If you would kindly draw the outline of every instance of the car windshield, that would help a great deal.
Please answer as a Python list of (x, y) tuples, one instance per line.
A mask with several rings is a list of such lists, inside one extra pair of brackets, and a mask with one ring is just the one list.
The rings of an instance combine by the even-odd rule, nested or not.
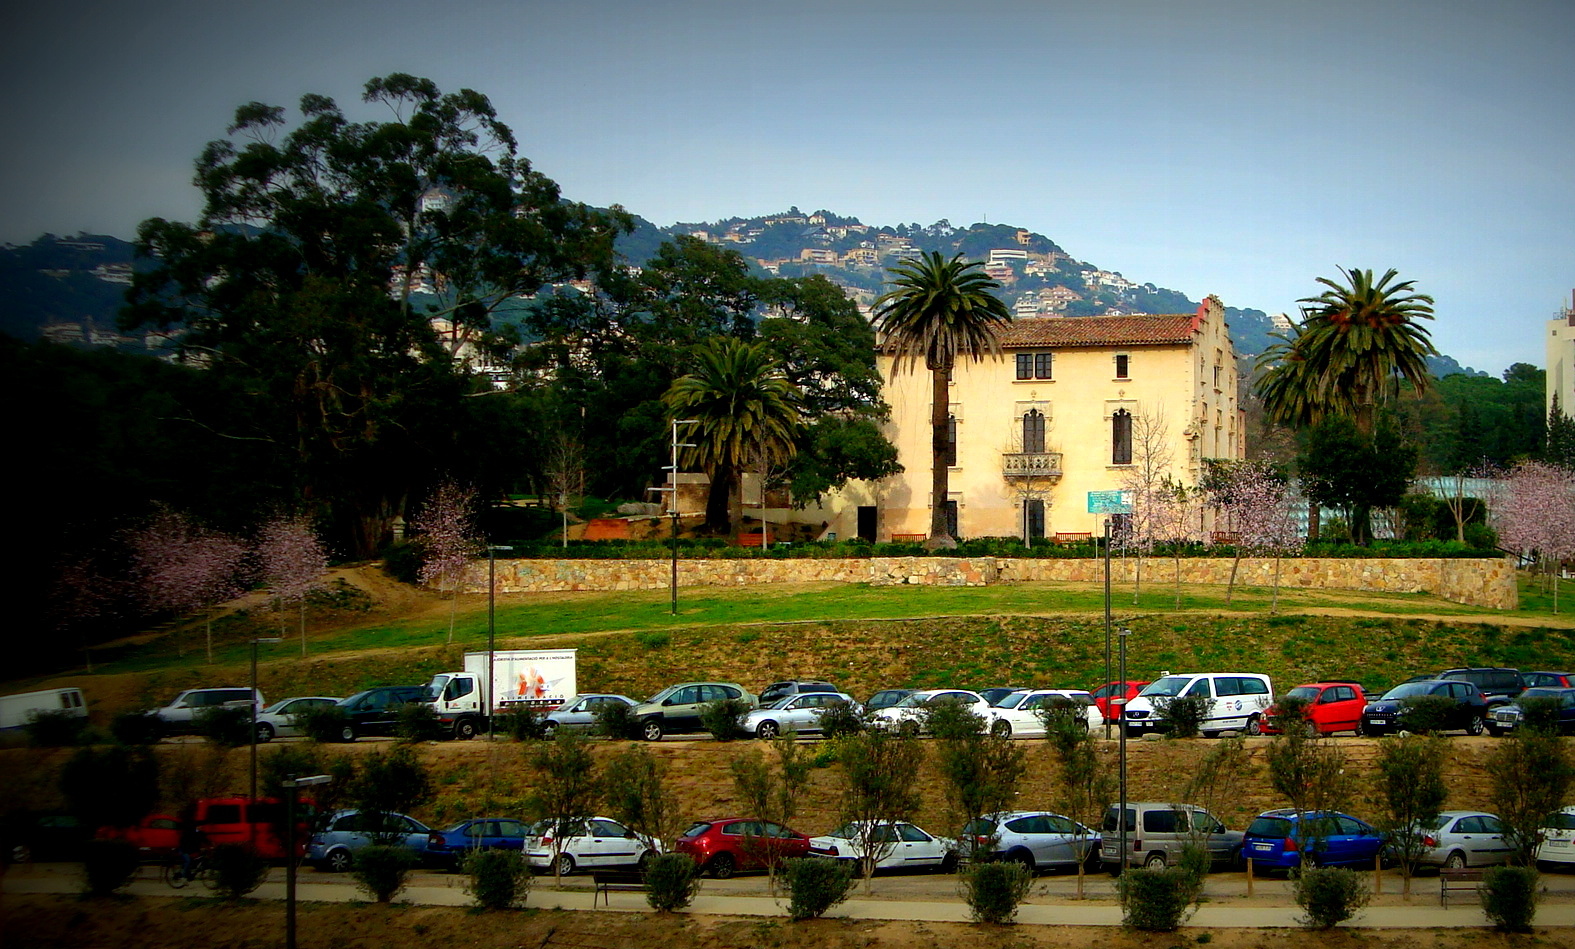
[(1552, 816), (1547, 825), (1549, 828), (1560, 830), (1575, 830), (1575, 814), (1564, 812), (1560, 812)]
[(1318, 688), (1308, 686), (1302, 686), (1291, 689), (1286, 695), (1285, 698), (1311, 701), (1317, 698), (1320, 693)]
[(915, 708), (923, 706), (928, 696), (922, 693), (914, 693), (905, 697), (893, 706), (897, 708)]
[(262, 710), (261, 714), (276, 713), (282, 709), (288, 703), (295, 700), (287, 698), (276, 702), (268, 706)]
[(1176, 676), (1166, 676), (1152, 683), (1141, 691), (1140, 696), (1176, 696), (1192, 681), (1193, 676)]
[(697, 822), (689, 827), (681, 836), (686, 838), (699, 836), (709, 830), (712, 825), (710, 822)]
[(1028, 697), (1030, 693), (1026, 692), (1013, 692), (1005, 696), (997, 703), (997, 707), (1004, 709), (1014, 709), (1019, 708)]
[(1427, 694), (1430, 687), (1429, 680), (1404, 683), (1391, 689), (1381, 697), (1385, 700), (1394, 699)]
[(772, 709), (780, 709), (784, 708), (798, 696), (795, 695), (786, 695), (772, 702), (767, 708)]
[(1283, 838), (1292, 836), (1294, 827), (1291, 821), (1285, 818), (1260, 816), (1253, 821), (1246, 830), (1246, 835), (1256, 837)]
[(825, 836), (842, 839), (854, 839), (859, 829), (857, 825), (850, 822), (830, 832)]
[(963, 835), (977, 837), (994, 835), (996, 828), (996, 822), (990, 819), (982, 818), (975, 818), (967, 823), (963, 829)]
[(662, 690), (646, 699), (646, 704), (652, 704), (659, 703), (678, 690), (678, 686), (673, 686)]

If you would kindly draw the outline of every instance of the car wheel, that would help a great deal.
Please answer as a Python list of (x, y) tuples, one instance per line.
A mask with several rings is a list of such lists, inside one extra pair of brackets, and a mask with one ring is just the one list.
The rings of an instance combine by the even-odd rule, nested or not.
[(901, 723), (898, 729), (899, 734), (903, 737), (908, 738), (916, 738), (919, 734), (919, 726), (916, 722), (909, 720)]
[(256, 739), (258, 743), (268, 743), (273, 739), (275, 734), (274, 729), (269, 723), (257, 723), (256, 734)]
[(1444, 867), (1450, 869), (1461, 869), (1465, 868), (1467, 863), (1465, 855), (1459, 851), (1454, 851), (1449, 854), (1444, 863)]
[(757, 735), (760, 739), (767, 740), (775, 739), (779, 733), (779, 727), (777, 723), (773, 721), (768, 720), (760, 723), (757, 729)]
[(637, 861), (637, 868), (642, 874), (648, 871), (654, 859), (655, 855), (652, 851), (648, 850), (641, 854)]
[(735, 874), (736, 864), (732, 854), (722, 853), (714, 857), (710, 863), (708, 868), (712, 876), (717, 879), (729, 879)]
[(1144, 866), (1148, 869), (1164, 869), (1167, 865), (1167, 860), (1165, 854), (1161, 852), (1157, 852), (1149, 855), (1145, 861)]
[(1218, 738), (1220, 733), (1215, 731), (1200, 731), (1200, 736), (1206, 739), (1213, 739)]
[(341, 849), (335, 849), (326, 856), (324, 863), (327, 870), (331, 872), (340, 873), (348, 871), (351, 867), (353, 860), (351, 853), (347, 850)]
[(1485, 725), (1484, 721), (1482, 717), (1473, 715), (1468, 721), (1465, 729), (1468, 735), (1475, 736), (1479, 736), (1483, 733)]
[(543, 738), (550, 740), (555, 739), (556, 732), (558, 726), (556, 722), (548, 720), (543, 724)]
[(575, 862), (571, 854), (561, 853), (555, 859), (554, 868), (555, 874), (559, 876), (566, 876), (572, 874), (575, 868)]
[(9, 855), (9, 859), (11, 863), (29, 863), (32, 859), (32, 851), (28, 844), (20, 843), (11, 847)]
[(1254, 736), (1261, 736), (1263, 733), (1263, 727), (1261, 717), (1257, 715), (1253, 715), (1248, 718), (1245, 730), (1247, 735)]
[(351, 724), (346, 724), (341, 727), (339, 737), (342, 742), (352, 742), (356, 740), (356, 734), (355, 727)]
[(1485, 730), (1488, 735), (1496, 738), (1501, 737), (1505, 734), (1504, 730), (1490, 723), (1484, 723)]
[(477, 732), (477, 725), (475, 719), (464, 718), (456, 722), (454, 728), (454, 738), (461, 740), (468, 740), (474, 738)]
[(959, 864), (959, 858), (956, 852), (952, 851), (948, 851), (943, 857), (940, 863), (939, 868), (942, 873), (955, 873)]
[(663, 729), (661, 723), (655, 719), (650, 719), (645, 722), (642, 727), (642, 733), (645, 740), (650, 741), (659, 741), (663, 736)]
[(1010, 738), (1012, 735), (1012, 729), (1009, 722), (1002, 720), (998, 720), (992, 725), (991, 730), (992, 735), (998, 738)]
[(1037, 868), (1033, 854), (1025, 849), (1008, 854), (1007, 860), (1018, 863), (1026, 869), (1030, 875), (1033, 875)]

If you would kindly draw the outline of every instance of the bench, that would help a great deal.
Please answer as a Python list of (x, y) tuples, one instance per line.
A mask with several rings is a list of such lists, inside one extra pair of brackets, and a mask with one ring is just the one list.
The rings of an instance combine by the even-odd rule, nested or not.
[(1456, 891), (1474, 891), (1479, 888), (1484, 876), (1484, 870), (1480, 868), (1445, 868), (1440, 869), (1440, 897), (1441, 905), (1447, 907), (1450, 893)]
[(920, 533), (894, 533), (892, 536), (892, 543), (921, 543), (926, 539), (927, 535)]
[(647, 888), (643, 873), (637, 870), (593, 870), (593, 883), (595, 890), (593, 897), (593, 909), (599, 899), (604, 901), (610, 909), (610, 891), (645, 891)]
[(1070, 545), (1090, 542), (1092, 538), (1092, 534), (1088, 532), (1056, 532), (1053, 537), (1053, 542), (1057, 544)]

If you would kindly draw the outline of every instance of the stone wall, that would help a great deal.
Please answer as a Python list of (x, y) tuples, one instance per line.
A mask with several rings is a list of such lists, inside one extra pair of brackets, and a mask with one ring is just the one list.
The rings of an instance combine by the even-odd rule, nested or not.
[[(900, 585), (974, 586), (1030, 581), (1101, 582), (1104, 562), (1096, 559), (899, 557), (856, 559), (684, 559), (678, 563), (678, 582), (683, 587), (825, 582), (866, 583), (877, 586)], [(1515, 568), (1512, 559), (1386, 559), (1301, 558), (1280, 560), (1280, 586), (1285, 589), (1343, 589), (1373, 592), (1426, 593), (1468, 605), (1509, 610), (1518, 606)], [(547, 560), (497, 560), (498, 590), (506, 593), (667, 589), (671, 574), (670, 560)], [(1182, 583), (1224, 585), (1229, 581), (1232, 560), (1184, 557), (1180, 562)], [(1239, 564), (1238, 586), (1270, 587), (1274, 582), (1275, 560), (1245, 557)], [(1174, 583), (1174, 562), (1164, 557), (1143, 560), (1144, 584)], [(1112, 562), (1112, 582), (1131, 585), (1137, 562), (1123, 557)], [(485, 592), (485, 565), (470, 573), (466, 587), (473, 592)]]

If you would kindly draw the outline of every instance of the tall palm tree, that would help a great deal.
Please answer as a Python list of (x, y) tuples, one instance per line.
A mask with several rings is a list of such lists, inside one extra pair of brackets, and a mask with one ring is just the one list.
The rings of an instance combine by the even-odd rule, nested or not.
[(876, 300), (875, 321), (883, 343), (895, 352), (894, 371), (913, 367), (921, 358), (932, 375), (932, 522), (926, 546), (932, 549), (956, 547), (947, 522), (948, 470), (945, 458), (951, 448), (948, 421), (948, 384), (953, 366), (960, 356), (977, 360), (1000, 351), (996, 336), (998, 328), (1012, 320), (1012, 314), (1003, 301), (990, 292), (1000, 285), (983, 273), (980, 262), (964, 262), (961, 253), (946, 261), (938, 252), (928, 252), (918, 259), (904, 261), (894, 266), (895, 288)]
[(692, 349), (695, 367), (690, 373), (674, 381), (663, 397), (670, 418), (692, 418), (698, 423), (687, 433), (694, 447), (684, 450), (685, 463), (699, 465), (710, 471), (711, 481), (707, 504), (706, 527), (725, 532), (741, 519), (741, 472), (748, 457), (760, 458), (764, 466), (779, 464), (796, 454), (796, 436), (802, 425), (802, 394), (763, 345), (747, 343), (734, 337), (714, 337)]
[(1398, 394), (1401, 379), (1410, 383), (1416, 393), (1426, 392), (1433, 382), (1425, 358), (1437, 354), (1426, 328), (1417, 321), (1433, 319), (1432, 297), (1414, 292), (1414, 281), (1392, 283), (1398, 273), (1392, 268), (1375, 282), (1372, 270), (1341, 269), (1345, 285), (1324, 277), (1317, 281), (1329, 288), (1319, 296), (1301, 299), (1303, 322), (1260, 357), (1259, 365), (1269, 367), (1256, 386), (1272, 418), (1294, 425), (1313, 424), (1333, 414), (1352, 417), (1362, 433), (1372, 433), (1377, 404)]

